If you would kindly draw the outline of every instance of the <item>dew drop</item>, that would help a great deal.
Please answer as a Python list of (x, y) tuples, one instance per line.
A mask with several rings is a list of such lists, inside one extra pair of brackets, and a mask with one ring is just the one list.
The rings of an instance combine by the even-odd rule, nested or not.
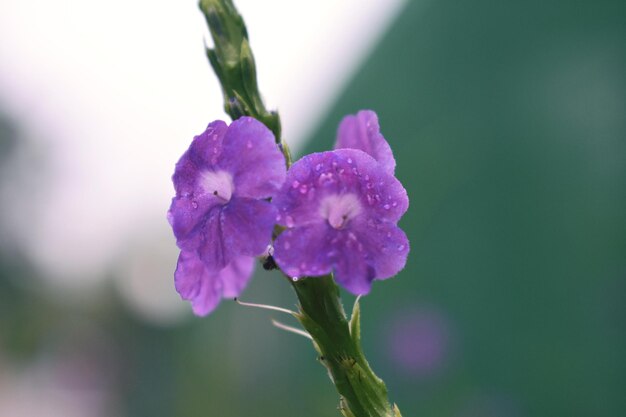
[(358, 175), (358, 171), (357, 168), (352, 168), (352, 170), (353, 174)]
[(354, 161), (350, 158), (347, 159), (348, 164), (352, 164), (353, 162)]
[(218, 140), (218, 136), (219, 135), (215, 134), (212, 136), (212, 140), (214, 141), (217, 141)]
[(290, 243), (288, 242), (290, 241), (285, 241), (283, 247), (284, 245), (284, 248), (285, 250), (289, 250), (291, 247)]
[(196, 201), (192, 201), (192, 206), (195, 210), (196, 209), (198, 208), (198, 203)]
[(345, 168), (344, 170), (343, 168), (339, 170), (339, 174), (343, 174), (345, 172)]
[(293, 189), (294, 188), (298, 188), (300, 184), (301, 183), (297, 180), (294, 180), (292, 184)]
[(388, 210), (392, 207), (388, 204), (386, 204), (383, 206), (385, 210)]
[(374, 187), (373, 183), (369, 182), (366, 184), (366, 188), (368, 189), (372, 189)]
[(387, 232), (386, 236), (389, 238), (391, 238), (392, 234), (391, 232)]
[(393, 207), (395, 207), (399, 204), (398, 203), (394, 201), (392, 204)]
[(324, 166), (320, 163), (318, 163), (315, 168), (315, 170), (319, 172), (322, 168)]
[(248, 141), (246, 145), (246, 146), (248, 149), (252, 149), (253, 145), (251, 141)]
[(397, 246), (397, 250), (400, 251), (402, 251), (405, 247), (405, 245), (401, 244)]
[(308, 191), (308, 186), (307, 188), (306, 184), (303, 184), (300, 188), (299, 190), (301, 194), (306, 194)]
[(286, 226), (290, 228), (294, 226), (294, 220), (292, 216), (286, 216), (285, 220)]
[(299, 277), (295, 276), (293, 278), (292, 276), (292, 281), (297, 282), (299, 279)]

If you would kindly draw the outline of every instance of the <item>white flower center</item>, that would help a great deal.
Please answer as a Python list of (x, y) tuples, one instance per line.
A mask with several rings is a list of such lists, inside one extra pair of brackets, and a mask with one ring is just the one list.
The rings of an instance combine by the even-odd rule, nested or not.
[(336, 229), (340, 229), (346, 225), (348, 221), (360, 214), (362, 210), (362, 208), (358, 198), (355, 194), (343, 194), (339, 195), (331, 195), (326, 197), (321, 201), (320, 208), (320, 213), (322, 217), (326, 219), (331, 226)]
[(234, 188), (233, 180), (231, 174), (225, 171), (203, 171), (200, 176), (200, 187), (208, 194), (212, 194), (225, 202), (230, 201)]

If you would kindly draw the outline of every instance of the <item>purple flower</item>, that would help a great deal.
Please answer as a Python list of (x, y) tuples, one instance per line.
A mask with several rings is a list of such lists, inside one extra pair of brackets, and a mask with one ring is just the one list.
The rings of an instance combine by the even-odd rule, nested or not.
[(407, 193), (398, 180), (373, 158), (360, 150), (350, 149), (340, 149), (333, 151), (313, 154), (306, 156), (294, 164), (287, 173), (287, 178), (280, 192), (273, 201), (279, 211), (277, 222), (289, 228), (275, 240), (274, 257), (281, 270), (292, 277), (325, 275), (333, 271), (338, 282), (349, 291), (355, 294), (367, 294), (370, 290), (372, 280), (392, 277), (404, 267), (409, 249), (409, 244), (405, 234), (396, 224), (408, 207)]
[[(220, 290), (227, 297), (231, 288), (243, 289), (243, 285), (225, 282), (230, 279), (245, 283), (249, 277), (222, 270), (235, 267), (241, 261), (240, 257), (254, 257), (262, 254), (270, 242), (277, 211), (266, 199), (273, 197), (283, 184), (286, 174), (285, 159), (275, 143), (273, 134), (261, 122), (249, 117), (242, 117), (228, 126), (223, 121), (216, 121), (210, 124), (204, 133), (195, 137), (189, 148), (177, 163), (173, 179), (176, 195), (172, 201), (168, 216), (179, 246), (182, 251), (176, 274), (176, 285), (183, 298), (194, 300), (202, 298), (200, 310), (209, 312), (219, 300)], [(202, 276), (202, 282), (197, 284), (198, 276)]]
[(393, 176), (396, 163), (391, 148), (380, 132), (377, 114), (370, 110), (363, 110), (354, 115), (348, 115), (342, 121), (338, 129), (336, 144), (334, 149), (358, 149), (363, 151), (371, 156), (378, 161), (383, 169)]

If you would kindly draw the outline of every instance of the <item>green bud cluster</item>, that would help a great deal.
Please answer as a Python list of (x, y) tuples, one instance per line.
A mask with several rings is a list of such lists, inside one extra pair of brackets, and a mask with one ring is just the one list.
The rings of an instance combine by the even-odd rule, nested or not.
[(255, 62), (249, 43), (247, 31), (243, 19), (235, 8), (231, 0), (201, 0), (199, 6), (206, 19), (214, 44), (213, 48), (206, 47), (206, 54), (221, 84), (224, 97), (224, 108), (227, 114), (234, 120), (244, 115), (251, 116), (265, 124), (274, 134), (276, 141), (280, 144), (281, 132), (281, 125), (278, 112), (266, 110), (258, 88)]

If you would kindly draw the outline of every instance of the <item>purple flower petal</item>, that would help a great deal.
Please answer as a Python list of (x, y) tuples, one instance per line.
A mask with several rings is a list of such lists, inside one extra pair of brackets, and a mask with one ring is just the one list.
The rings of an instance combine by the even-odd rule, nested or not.
[(177, 197), (173, 198), (167, 217), (173, 229), (174, 234), (177, 239), (178, 246), (182, 249), (192, 250), (197, 248), (199, 244), (197, 240), (201, 238), (198, 234), (202, 227), (201, 221), (206, 221), (208, 213), (214, 212), (214, 215), (220, 211), (212, 196), (200, 196), (194, 199)]
[(219, 273), (220, 278), (223, 284), (223, 298), (232, 298), (240, 296), (247, 285), (252, 275), (254, 268), (254, 263), (255, 259), (253, 257), (239, 256), (233, 260), (230, 264)]
[(243, 197), (260, 198), (268, 198), (273, 196), (281, 187), (285, 179), (286, 171), (285, 158), (275, 142), (273, 134), (265, 125), (250, 117), (242, 117), (231, 124), (224, 139), (222, 153), (218, 163), (218, 167), (232, 174), (235, 187), (235, 195)]
[(395, 225), (408, 207), (407, 193), (397, 179), (385, 171), (377, 161), (360, 150), (343, 149), (309, 155), (296, 162), (289, 171), (283, 188), (273, 201), (279, 211), (278, 222), (290, 228), (279, 236), (275, 242), (274, 257), (281, 269), (291, 276), (309, 276), (324, 275), (333, 269), (337, 281), (349, 291), (355, 294), (369, 293), (373, 279), (385, 279), (394, 275), (404, 267), (409, 249), (407, 236)]
[(337, 138), (335, 149), (342, 149), (347, 148), (354, 149), (358, 149), (368, 154), (378, 161), (386, 172), (393, 176), (396, 163), (391, 148), (381, 133), (376, 113), (370, 110), (363, 110), (354, 115), (348, 115), (342, 121), (338, 129)]
[(382, 280), (394, 276), (404, 268), (409, 250), (408, 239), (402, 230), (392, 223), (361, 218), (337, 230), (326, 223), (311, 224), (284, 231), (276, 240), (274, 246), (274, 258), (283, 271), (291, 277), (322, 276), (334, 270), (336, 281), (353, 294), (366, 294), (370, 292), (372, 279)]
[(264, 253), (271, 239), (276, 217), (276, 209), (269, 202), (245, 198), (233, 198), (230, 203), (223, 209), (222, 216), (221, 231), (224, 247), (224, 257), (229, 260), (240, 254), (250, 256), (258, 256)]
[(175, 274), (175, 287), (183, 299), (191, 301), (194, 313), (198, 315), (206, 315), (215, 309), (221, 299), (222, 283), (215, 274), (208, 273), (203, 263), (194, 252), (181, 251), (179, 258)]
[(238, 296), (247, 284), (252, 274), (254, 258), (248, 257), (238, 257), (223, 269), (217, 272), (211, 272), (205, 268), (205, 263), (193, 252), (182, 251), (179, 257), (175, 275), (175, 287), (183, 299), (191, 301), (193, 310), (196, 315), (205, 316), (214, 310), (222, 298), (230, 298)]
[(207, 169), (213, 166), (217, 161), (217, 157), (221, 152), (223, 139), (228, 127), (225, 122), (219, 120), (210, 123), (205, 131), (194, 138), (189, 148), (183, 155), (176, 165), (175, 172), (173, 176), (173, 180), (177, 196), (186, 196), (193, 193), (197, 189), (196, 185), (199, 171)]
[(331, 272), (332, 264), (331, 258), (333, 255), (332, 250), (329, 246), (329, 228), (325, 223), (320, 223), (287, 230), (280, 234), (274, 243), (274, 258), (276, 262), (287, 275), (291, 277), (312, 276), (318, 276), (327, 274)]

